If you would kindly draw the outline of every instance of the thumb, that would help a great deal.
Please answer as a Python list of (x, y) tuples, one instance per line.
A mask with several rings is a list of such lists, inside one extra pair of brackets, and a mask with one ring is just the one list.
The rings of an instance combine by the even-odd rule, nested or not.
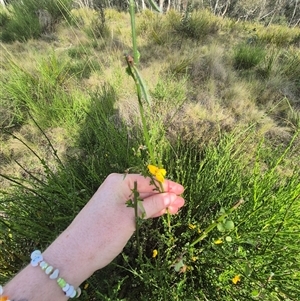
[(158, 212), (162, 214), (176, 199), (177, 195), (173, 193), (157, 193), (159, 194), (154, 194), (144, 199), (143, 204), (143, 205), (145, 212), (145, 219), (158, 216)]

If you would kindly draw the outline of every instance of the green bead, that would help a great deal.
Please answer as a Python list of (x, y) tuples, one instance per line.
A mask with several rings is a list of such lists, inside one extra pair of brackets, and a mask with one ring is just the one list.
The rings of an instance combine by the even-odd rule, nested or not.
[(60, 287), (61, 288), (65, 287), (67, 283), (63, 278), (59, 278), (58, 277), (57, 282)]

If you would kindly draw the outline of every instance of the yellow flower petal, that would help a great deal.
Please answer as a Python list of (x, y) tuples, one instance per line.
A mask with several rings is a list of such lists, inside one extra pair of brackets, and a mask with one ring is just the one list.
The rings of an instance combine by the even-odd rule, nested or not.
[(153, 165), (148, 165), (148, 169), (149, 171), (152, 175), (156, 175), (157, 171), (158, 171), (158, 167), (157, 167)]
[(156, 180), (162, 183), (164, 182), (164, 178), (166, 175), (166, 170), (162, 168), (159, 168), (153, 165), (149, 165), (147, 166), (150, 173), (155, 176)]
[(158, 254), (158, 252), (155, 248), (153, 251), (152, 257), (155, 258)]
[(241, 281), (240, 275), (237, 275), (233, 278), (232, 279), (233, 284), (236, 284)]
[(164, 178), (166, 175), (166, 170), (162, 168), (160, 170), (159, 168), (159, 172)]
[(218, 239), (213, 242), (216, 244), (222, 244), (224, 242), (220, 239)]
[(189, 224), (188, 227), (192, 230), (196, 228), (196, 226), (192, 224)]
[(162, 183), (164, 182), (164, 177), (162, 173), (158, 172), (157, 172), (155, 176), (157, 180), (158, 181)]

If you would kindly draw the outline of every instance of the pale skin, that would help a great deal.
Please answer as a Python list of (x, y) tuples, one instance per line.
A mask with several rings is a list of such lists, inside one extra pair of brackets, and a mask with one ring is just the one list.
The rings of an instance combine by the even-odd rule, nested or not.
[[(184, 190), (183, 185), (167, 180), (163, 182), (164, 193), (158, 193), (150, 183), (150, 179), (136, 174), (125, 175), (119, 174), (110, 174), (83, 209), (79, 213), (69, 226), (43, 253), (44, 260), (60, 270), (60, 275), (69, 283), (77, 287), (97, 270), (102, 268), (108, 264), (120, 253), (135, 230), (135, 217), (133, 208), (127, 207), (125, 203), (131, 196), (135, 180), (137, 184), (137, 189), (140, 193), (147, 218), (151, 218), (160, 216), (167, 212), (175, 215), (184, 204), (184, 200), (180, 195)], [(64, 301), (68, 299), (58, 286), (55, 280), (51, 280), (40, 268), (29, 265), (15, 276), (4, 288), (4, 294), (14, 301)]]

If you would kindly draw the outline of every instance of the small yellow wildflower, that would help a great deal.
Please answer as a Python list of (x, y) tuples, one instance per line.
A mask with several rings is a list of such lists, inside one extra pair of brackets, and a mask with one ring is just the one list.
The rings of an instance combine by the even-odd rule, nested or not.
[(192, 230), (196, 228), (196, 226), (192, 224), (190, 224), (188, 225), (189, 229), (191, 229)]
[(85, 290), (87, 290), (88, 286), (89, 288), (89, 283), (86, 283), (83, 288)]
[(194, 262), (199, 258), (195, 256), (194, 256), (190, 259)]
[(155, 176), (156, 180), (160, 182), (161, 183), (165, 182), (164, 181), (164, 179), (166, 175), (166, 170), (162, 168), (159, 168), (153, 165), (148, 165), (148, 169), (151, 174)]
[(240, 275), (236, 275), (236, 277), (235, 275), (233, 279), (232, 277), (232, 280), (233, 284), (236, 284), (241, 281)]
[(220, 239), (218, 239), (213, 242), (218, 245), (218, 244), (222, 244), (224, 242)]
[(155, 248), (153, 251), (152, 258), (155, 258), (158, 254), (158, 252)]

